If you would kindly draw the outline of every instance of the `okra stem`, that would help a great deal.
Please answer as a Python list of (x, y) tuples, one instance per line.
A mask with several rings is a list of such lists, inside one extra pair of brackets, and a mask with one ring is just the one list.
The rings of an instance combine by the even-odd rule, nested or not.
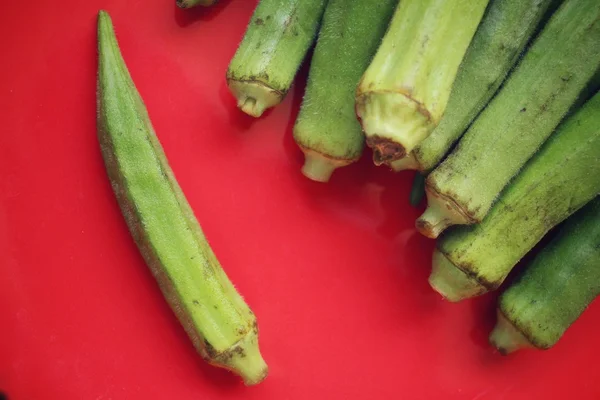
[(502, 355), (508, 355), (508, 354), (523, 348), (535, 348), (524, 335), (514, 326), (512, 322), (505, 317), (502, 311), (498, 308), (497, 313), (497, 322), (489, 337), (490, 344), (497, 348)]

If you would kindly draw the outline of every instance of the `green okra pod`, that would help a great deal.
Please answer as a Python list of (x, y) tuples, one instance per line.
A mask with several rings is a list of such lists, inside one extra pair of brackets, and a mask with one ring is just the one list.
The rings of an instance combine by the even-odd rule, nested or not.
[(450, 92), (461, 62), (485, 11), (489, 0), (401, 0), (392, 18), (390, 25), (376, 54), (360, 81), (356, 95), (356, 111), (366, 136), (366, 144), (373, 149), (373, 157), (376, 164), (389, 163), (402, 158), (429, 135), (439, 122), (445, 110)]
[(230, 63), (226, 76), (229, 89), (235, 97), (239, 108), (244, 112), (254, 117), (260, 117), (266, 109), (273, 107), (280, 103), (287, 93), (307, 53), (315, 41), (327, 0), (260, 0), (248, 24), (245, 34)]
[(364, 135), (355, 113), (355, 93), (358, 82), (378, 47), (385, 32), (398, 0), (383, 0), (375, 2), (368, 0), (329, 0), (324, 16), (317, 43), (311, 62), (307, 86), (301, 109), (294, 127), (294, 139), (305, 154), (305, 163), (302, 170), (305, 176), (316, 181), (326, 182), (336, 168), (348, 165), (358, 160), (362, 154), (364, 146)]
[(157, 282), (164, 296), (202, 357), (210, 364), (230, 370), (241, 376), (247, 385), (257, 384), (267, 376), (267, 367), (258, 348), (258, 330), (255, 316), (226, 275), (205, 237), (170, 167), (160, 143), (155, 133), (143, 101), (138, 92), (122, 57), (114, 32), (111, 19), (104, 10), (98, 13), (98, 50), (99, 54), (97, 102), (98, 110), (98, 137), (107, 172), (119, 205), (133, 238)]

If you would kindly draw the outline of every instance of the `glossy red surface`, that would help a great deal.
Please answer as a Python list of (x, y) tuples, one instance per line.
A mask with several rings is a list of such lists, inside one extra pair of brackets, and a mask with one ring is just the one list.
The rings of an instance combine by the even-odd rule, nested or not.
[[(418, 235), (412, 225), (419, 212), (407, 204), (412, 172), (395, 175), (370, 163), (368, 153), (360, 163), (337, 172), (327, 186), (308, 181), (298, 172), (303, 158), (290, 133), (301, 100), (306, 68), (283, 104), (257, 121), (239, 112), (225, 86), (224, 74), (256, 2), (225, 0), (212, 9), (178, 10), (172, 1), (37, 1), (28, 3), (3, 1), (0, 7), (0, 293), (0, 388), (11, 400), (198, 399), (532, 399), (600, 399), (598, 327), (600, 306), (593, 305), (553, 350), (502, 357), (487, 345), (487, 336), (495, 321), (493, 295), (453, 305), (442, 300), (427, 284), (433, 242)], [(224, 267), (258, 316), (262, 352), (270, 367), (270, 375), (260, 386), (248, 388), (228, 372), (209, 367), (198, 357), (162, 297), (128, 233), (105, 174), (95, 133), (96, 12), (102, 7), (111, 13), (125, 59), (140, 91), (178, 179)]]

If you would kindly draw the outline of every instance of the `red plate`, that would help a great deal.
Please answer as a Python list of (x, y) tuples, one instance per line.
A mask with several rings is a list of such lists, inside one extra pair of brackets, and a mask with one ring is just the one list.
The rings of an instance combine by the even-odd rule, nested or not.
[[(600, 398), (599, 335), (600, 306), (592, 306), (554, 349), (544, 352), (527, 351), (503, 358), (486, 343), (495, 319), (493, 295), (453, 305), (442, 300), (427, 284), (433, 242), (418, 235), (412, 225), (419, 212), (407, 204), (413, 173), (394, 174), (371, 164), (368, 153), (359, 164), (337, 171), (329, 185), (310, 182), (299, 173), (302, 157), (290, 134), (301, 99), (306, 70), (283, 104), (256, 121), (237, 110), (223, 78), (256, 1), (224, 0), (213, 9), (178, 10), (174, 1), (4, 1), (0, 7), (0, 116), (0, 388), (10, 400), (201, 399), (532, 399)], [(269, 377), (257, 387), (247, 387), (226, 371), (207, 366), (196, 353), (165, 302), (128, 233), (105, 174), (95, 130), (96, 16), (100, 7), (111, 13), (125, 59), (140, 91), (178, 179), (225, 269), (258, 316), (262, 352), (270, 367)]]

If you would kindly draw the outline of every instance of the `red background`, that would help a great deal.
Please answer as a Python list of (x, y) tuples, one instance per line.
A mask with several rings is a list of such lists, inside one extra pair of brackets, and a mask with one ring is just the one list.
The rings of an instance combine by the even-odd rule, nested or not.
[[(494, 321), (494, 295), (453, 305), (442, 300), (427, 284), (433, 242), (417, 235), (412, 225), (419, 212), (407, 203), (413, 173), (394, 174), (371, 164), (368, 153), (359, 164), (337, 171), (327, 186), (309, 181), (298, 172), (303, 159), (290, 134), (301, 99), (306, 68), (282, 105), (255, 121), (237, 110), (223, 77), (256, 1), (224, 0), (213, 9), (179, 10), (171, 0), (94, 1), (48, 0), (21, 2), (3, 0), (0, 11), (0, 388), (11, 400), (200, 399), (497, 399), (562, 398), (593, 399), (600, 398), (598, 328), (600, 306), (592, 306), (554, 349), (546, 352), (529, 351), (502, 358), (486, 342)], [(126, 229), (104, 171), (95, 133), (96, 14), (101, 7), (111, 13), (124, 56), (178, 179), (224, 267), (259, 318), (261, 350), (270, 367), (270, 376), (257, 387), (245, 387), (230, 373), (208, 366), (198, 357), (162, 297)]]

